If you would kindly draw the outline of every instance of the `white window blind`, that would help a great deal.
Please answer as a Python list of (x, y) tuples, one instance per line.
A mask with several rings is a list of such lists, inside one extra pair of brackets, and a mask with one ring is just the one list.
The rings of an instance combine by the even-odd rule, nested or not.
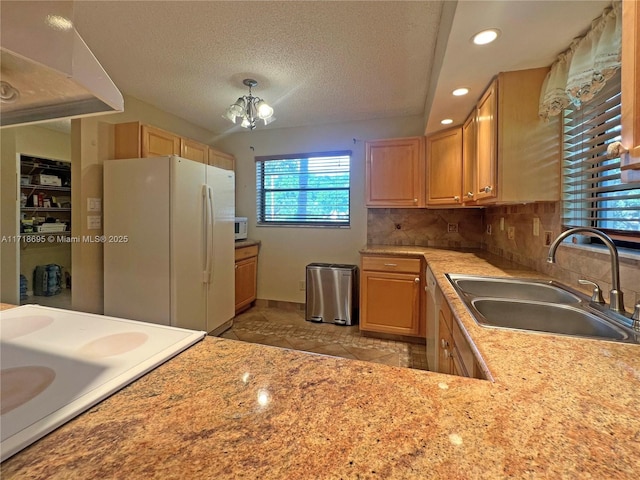
[(622, 183), (620, 173), (620, 158), (608, 159), (607, 154), (607, 145), (620, 139), (621, 128), (620, 124), (621, 118), (620, 71), (619, 71), (594, 98), (580, 108), (570, 107), (564, 111), (563, 136), (564, 155), (563, 168), (563, 224), (567, 227), (588, 226), (598, 228), (616, 237), (634, 237), (640, 242), (640, 183)]
[(350, 225), (350, 151), (339, 151), (288, 155), (256, 157), (257, 225), (289, 225), (345, 227)]

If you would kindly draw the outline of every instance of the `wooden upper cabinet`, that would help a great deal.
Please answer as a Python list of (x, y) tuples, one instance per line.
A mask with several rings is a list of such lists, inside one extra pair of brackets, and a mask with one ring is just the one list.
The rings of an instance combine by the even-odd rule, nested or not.
[(158, 128), (147, 125), (141, 125), (142, 145), (142, 149), (141, 153), (143, 158), (170, 155), (180, 155), (180, 137), (176, 135)]
[(476, 152), (475, 180), (474, 199), (479, 200), (490, 198), (496, 197), (497, 172), (497, 121), (496, 117), (497, 111), (497, 80), (494, 80), (479, 100), (477, 108), (476, 125), (476, 139), (477, 143)]
[(171, 155), (177, 155), (187, 159), (229, 170), (235, 170), (235, 158), (231, 155), (208, 146), (191, 139), (180, 136), (153, 126), (134, 121), (114, 125), (115, 142), (114, 149), (114, 158), (118, 159), (127, 158), (141, 158)]
[(475, 109), (469, 116), (463, 125), (462, 130), (462, 181), (463, 185), (462, 190), (462, 199), (465, 204), (471, 204), (475, 203), (476, 165), (476, 146), (477, 142), (476, 133), (476, 114)]
[(458, 127), (439, 132), (426, 138), (427, 197), (427, 205), (431, 206), (436, 205), (442, 206), (447, 205), (453, 206), (460, 205), (462, 201), (463, 172), (462, 153), (462, 128)]
[(425, 178), (424, 137), (409, 137), (370, 141), (366, 142), (366, 165), (365, 169), (366, 183), (366, 205), (370, 207), (425, 207)]
[(180, 156), (184, 158), (196, 161), (202, 163), (207, 164), (208, 160), (208, 146), (192, 140), (184, 138), (181, 138), (181, 151)]
[(153, 126), (142, 124), (139, 122), (128, 122), (115, 125), (115, 135), (114, 158), (118, 159), (125, 158), (143, 158), (170, 155), (181, 155), (180, 142), (181, 140), (179, 136)]
[(532, 202), (537, 201), (556, 201), (560, 199), (560, 172), (561, 140), (560, 119), (554, 116), (548, 121), (541, 120), (538, 115), (538, 105), (541, 88), (549, 68), (541, 68), (500, 73), (479, 100), (476, 111), (476, 128), (475, 199), (479, 204)]
[(210, 147), (209, 146), (208, 153), (208, 164), (214, 166), (224, 169), (229, 170), (235, 170), (235, 157), (229, 154)]
[(622, 146), (629, 150), (629, 154), (622, 157), (623, 181), (640, 181), (640, 53), (640, 6), (637, 0), (624, 0), (622, 4), (623, 21), (622, 26), (622, 83), (621, 88), (622, 122)]

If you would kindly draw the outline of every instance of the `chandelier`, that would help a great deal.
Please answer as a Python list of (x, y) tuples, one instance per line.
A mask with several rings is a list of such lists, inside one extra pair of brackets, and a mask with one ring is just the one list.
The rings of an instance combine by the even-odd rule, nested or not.
[(228, 108), (223, 117), (236, 124), (239, 119), (242, 127), (252, 130), (256, 128), (256, 121), (263, 120), (265, 125), (267, 125), (275, 120), (273, 108), (260, 98), (252, 96), (251, 89), (259, 84), (256, 80), (250, 79), (246, 79), (242, 81), (244, 85), (249, 87), (249, 94), (239, 98), (237, 101)]

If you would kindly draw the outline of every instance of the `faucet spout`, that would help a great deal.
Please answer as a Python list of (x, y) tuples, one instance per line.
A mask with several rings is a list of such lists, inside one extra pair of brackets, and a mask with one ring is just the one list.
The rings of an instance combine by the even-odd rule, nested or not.
[(556, 250), (563, 240), (568, 237), (575, 234), (585, 234), (600, 238), (607, 247), (610, 253), (611, 260), (612, 286), (610, 293), (610, 304), (609, 308), (614, 311), (621, 313), (625, 313), (623, 297), (623, 293), (620, 289), (619, 258), (617, 248), (609, 236), (597, 229), (589, 227), (576, 227), (563, 232), (554, 240), (550, 246), (547, 261), (549, 263), (556, 263)]

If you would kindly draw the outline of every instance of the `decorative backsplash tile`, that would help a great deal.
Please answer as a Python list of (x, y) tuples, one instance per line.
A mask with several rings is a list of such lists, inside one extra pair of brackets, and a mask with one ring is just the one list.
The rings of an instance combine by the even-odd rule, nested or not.
[[(545, 235), (553, 241), (561, 231), (561, 202), (540, 202), (531, 204), (489, 207), (485, 209), (368, 209), (367, 226), (367, 245), (420, 246), (442, 248), (481, 248), (509, 260), (550, 276), (572, 287), (590, 293), (589, 289), (578, 284), (578, 279), (583, 278), (598, 283), (608, 299), (608, 293), (611, 288), (610, 256), (606, 250), (594, 248), (563, 248), (558, 251), (557, 263), (552, 265), (546, 262), (549, 247), (545, 244)], [(625, 296), (627, 310), (632, 310), (634, 304), (640, 301), (640, 260), (622, 255), (620, 259), (620, 272), (622, 289)], [(538, 219), (538, 235), (534, 235), (534, 219)], [(489, 226), (492, 234), (487, 234)]]
[(367, 228), (367, 245), (422, 246), (448, 248), (482, 248), (483, 216), (482, 209), (397, 209), (368, 209)]
[[(547, 263), (549, 247), (545, 243), (545, 232), (551, 232), (550, 237), (552, 241), (563, 231), (561, 223), (561, 202), (541, 202), (523, 205), (490, 207), (484, 211), (485, 233), (483, 237), (484, 248), (490, 252), (550, 276), (576, 289), (590, 293), (590, 287), (583, 287), (578, 283), (578, 279), (585, 279), (598, 283), (608, 301), (608, 293), (611, 288), (611, 261), (608, 251), (603, 248), (586, 247), (576, 248), (562, 248), (558, 252), (556, 265)], [(640, 300), (640, 260), (621, 255), (620, 268), (621, 286), (625, 296), (627, 309), (631, 311), (634, 304)], [(538, 237), (534, 235), (534, 218), (539, 219)], [(509, 238), (509, 227), (513, 227), (513, 239)], [(486, 233), (487, 225), (491, 225), (491, 235)], [(501, 229), (501, 219), (504, 219), (504, 230)]]

